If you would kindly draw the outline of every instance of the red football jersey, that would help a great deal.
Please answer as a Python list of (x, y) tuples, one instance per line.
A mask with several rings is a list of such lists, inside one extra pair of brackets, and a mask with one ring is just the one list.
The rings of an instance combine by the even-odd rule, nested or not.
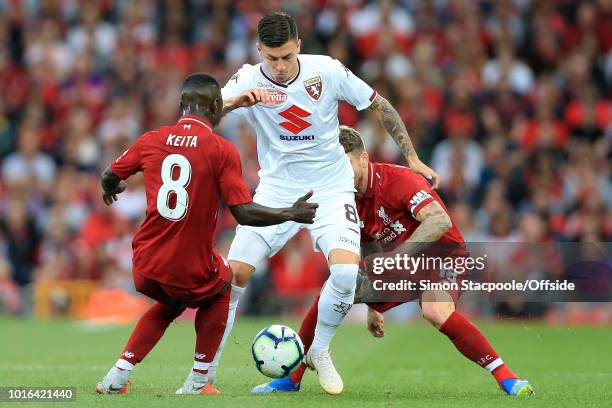
[(176, 125), (162, 127), (158, 130), (145, 133), (112, 164), (112, 171), (123, 180), (139, 171), (144, 173), (147, 203), (146, 217), (133, 239), (133, 271), (146, 277), (178, 288), (217, 291), (230, 281), (230, 276), (219, 276), (219, 269), (224, 275), (229, 275), (227, 268), (218, 268), (220, 258), (213, 250), (213, 238), (221, 196), (228, 205), (237, 205), (252, 202), (251, 195), (243, 180), (239, 153), (232, 144), (214, 133), (210, 124), (196, 116), (182, 116)]
[[(437, 193), (431, 189), (429, 184), (424, 177), (405, 167), (390, 164), (370, 163), (368, 174), (368, 183), (366, 193), (362, 196), (356, 195), (356, 202), (359, 216), (362, 223), (361, 236), (362, 241), (376, 241), (380, 243), (384, 250), (391, 250), (408, 239), (420, 223), (414, 216), (426, 205), (434, 200), (438, 201), (445, 210), (447, 210)], [(458, 229), (454, 226), (437, 241), (443, 243), (463, 243), (464, 239)]]

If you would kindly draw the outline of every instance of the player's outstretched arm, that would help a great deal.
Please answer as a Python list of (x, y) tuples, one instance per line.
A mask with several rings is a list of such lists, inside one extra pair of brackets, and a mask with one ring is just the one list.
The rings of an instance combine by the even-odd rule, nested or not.
[(223, 116), (234, 110), (242, 107), (247, 108), (261, 102), (266, 102), (268, 99), (268, 93), (267, 89), (263, 88), (252, 88), (234, 97), (222, 100), (224, 104), (223, 108), (222, 115)]
[(117, 195), (123, 192), (127, 187), (127, 183), (119, 178), (112, 170), (108, 165), (101, 175), (101, 184), (103, 191), (102, 198), (106, 205), (110, 205), (117, 200)]
[(432, 201), (423, 207), (414, 217), (421, 223), (407, 240), (395, 248), (394, 252), (401, 253), (405, 253), (409, 255), (419, 254), (432, 243), (437, 241), (448, 231), (452, 228), (452, 222), (448, 214), (438, 201)]
[(426, 177), (432, 184), (433, 189), (438, 188), (440, 181), (440, 176), (420, 160), (416, 152), (403, 122), (397, 112), (388, 100), (378, 94), (368, 109), (375, 114), (377, 118), (399, 147), (403, 155), (406, 159), (410, 168)]
[(318, 203), (310, 203), (306, 201), (312, 196), (313, 192), (311, 191), (298, 199), (291, 207), (283, 208), (273, 208), (260, 205), (254, 202), (229, 207), (233, 215), (239, 223), (243, 225), (260, 226), (265, 226), (277, 224), (288, 221), (294, 221), (300, 223), (313, 224)]

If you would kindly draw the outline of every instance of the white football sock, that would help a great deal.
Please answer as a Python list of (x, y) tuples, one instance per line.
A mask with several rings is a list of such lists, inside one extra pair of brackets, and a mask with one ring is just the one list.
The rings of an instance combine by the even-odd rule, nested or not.
[(132, 370), (134, 367), (134, 365), (128, 361), (120, 358), (116, 363), (115, 366), (116, 367), (122, 370), (127, 371), (132, 371)]
[(356, 280), (358, 269), (358, 264), (335, 264), (330, 266), (330, 276), (322, 290), (318, 304), (318, 314), (315, 335), (311, 346), (311, 350), (316, 351), (328, 351), (330, 343), (337, 329), (353, 304), (355, 292)]
[(213, 360), (208, 368), (208, 382), (213, 383), (216, 377), (216, 371), (226, 342), (231, 332), (234, 323), (236, 311), (240, 298), (246, 289), (238, 286), (232, 285), (231, 290), (228, 314), (225, 331), (218, 349)]

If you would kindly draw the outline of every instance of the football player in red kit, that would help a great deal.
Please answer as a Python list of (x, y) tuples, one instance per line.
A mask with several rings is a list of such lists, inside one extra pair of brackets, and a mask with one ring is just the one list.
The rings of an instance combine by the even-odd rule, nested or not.
[[(371, 271), (373, 258), (398, 254), (417, 256), (424, 253), (439, 255), (468, 256), (462, 235), (453, 224), (442, 201), (423, 177), (404, 167), (388, 164), (370, 162), (359, 134), (353, 129), (341, 125), (340, 141), (351, 161), (355, 175), (356, 200), (359, 216), (362, 223), (362, 251), (367, 265), (366, 270)], [(465, 357), (482, 367), (492, 374), (502, 390), (510, 395), (530, 395), (534, 392), (528, 381), (522, 380), (508, 368), (481, 331), (463, 315), (454, 309), (461, 291), (425, 290), (403, 291), (403, 298), (396, 301), (373, 301), (369, 295), (371, 279), (360, 272), (355, 303), (368, 303), (368, 330), (376, 337), (384, 337), (384, 318), (382, 313), (404, 302), (419, 299), (424, 318), (445, 335)], [(303, 364), (292, 375), (254, 387), (252, 393), (299, 391), (301, 380), (307, 366)], [(425, 269), (403, 276), (415, 282), (426, 280), (433, 282), (460, 282), (464, 275), (438, 269)], [(303, 321), (299, 333), (306, 350), (313, 339), (317, 317), (317, 298)]]
[(119, 359), (97, 386), (97, 392), (107, 394), (128, 392), (129, 378), (133, 367), (145, 358), (162, 336), (170, 323), (188, 307), (197, 309), (195, 321), (196, 341), (193, 367), (184, 384), (177, 392), (190, 394), (205, 393), (208, 366), (214, 357), (224, 332), (228, 311), (232, 273), (227, 263), (213, 248), (213, 236), (221, 195), (239, 224), (260, 226), (277, 224), (287, 221), (313, 223), (317, 204), (307, 202), (311, 192), (297, 200), (291, 208), (271, 208), (255, 204), (242, 178), (240, 157), (235, 147), (229, 142), (214, 133), (212, 129), (220, 121), (223, 103), (218, 82), (208, 74), (196, 73), (187, 77), (182, 87), (180, 107), (183, 114), (176, 124), (145, 133), (102, 173), (103, 200), (109, 206), (126, 187), (125, 179), (141, 170), (144, 174), (147, 204), (146, 217), (133, 239), (133, 279), (137, 290), (157, 301), (139, 320)]

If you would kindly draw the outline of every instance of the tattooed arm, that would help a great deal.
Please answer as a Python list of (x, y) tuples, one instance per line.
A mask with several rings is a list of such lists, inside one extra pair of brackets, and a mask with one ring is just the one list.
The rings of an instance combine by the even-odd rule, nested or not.
[(403, 155), (406, 159), (410, 168), (426, 177), (432, 184), (433, 189), (438, 188), (440, 181), (440, 176), (434, 171), (422, 162), (418, 157), (405, 126), (396, 110), (393, 107), (388, 100), (378, 94), (368, 109), (373, 112), (379, 121), (394, 140), (399, 147)]
[(448, 231), (452, 228), (452, 222), (450, 217), (438, 201), (432, 201), (420, 210), (415, 217), (420, 223), (420, 224), (406, 241), (394, 249), (394, 253), (404, 253), (412, 256), (421, 253), (432, 243), (437, 241)]
[[(413, 256), (423, 252), (430, 244), (439, 240), (446, 232), (452, 228), (452, 222), (449, 216), (440, 203), (436, 201), (432, 201), (420, 210), (415, 217), (420, 223), (420, 224), (406, 241), (394, 249), (392, 253), (387, 253), (377, 252), (374, 246), (370, 248), (374, 251), (369, 253), (370, 257), (377, 256), (393, 257), (393, 253), (407, 254)], [(372, 285), (363, 271), (360, 271), (357, 281), (357, 289), (354, 303), (384, 301), (384, 299), (379, 299), (380, 293), (372, 290)], [(384, 337), (385, 333), (384, 324), (384, 315), (369, 307), (368, 306), (367, 323), (367, 330), (375, 337)], [(364, 248), (362, 245), (362, 252)]]

